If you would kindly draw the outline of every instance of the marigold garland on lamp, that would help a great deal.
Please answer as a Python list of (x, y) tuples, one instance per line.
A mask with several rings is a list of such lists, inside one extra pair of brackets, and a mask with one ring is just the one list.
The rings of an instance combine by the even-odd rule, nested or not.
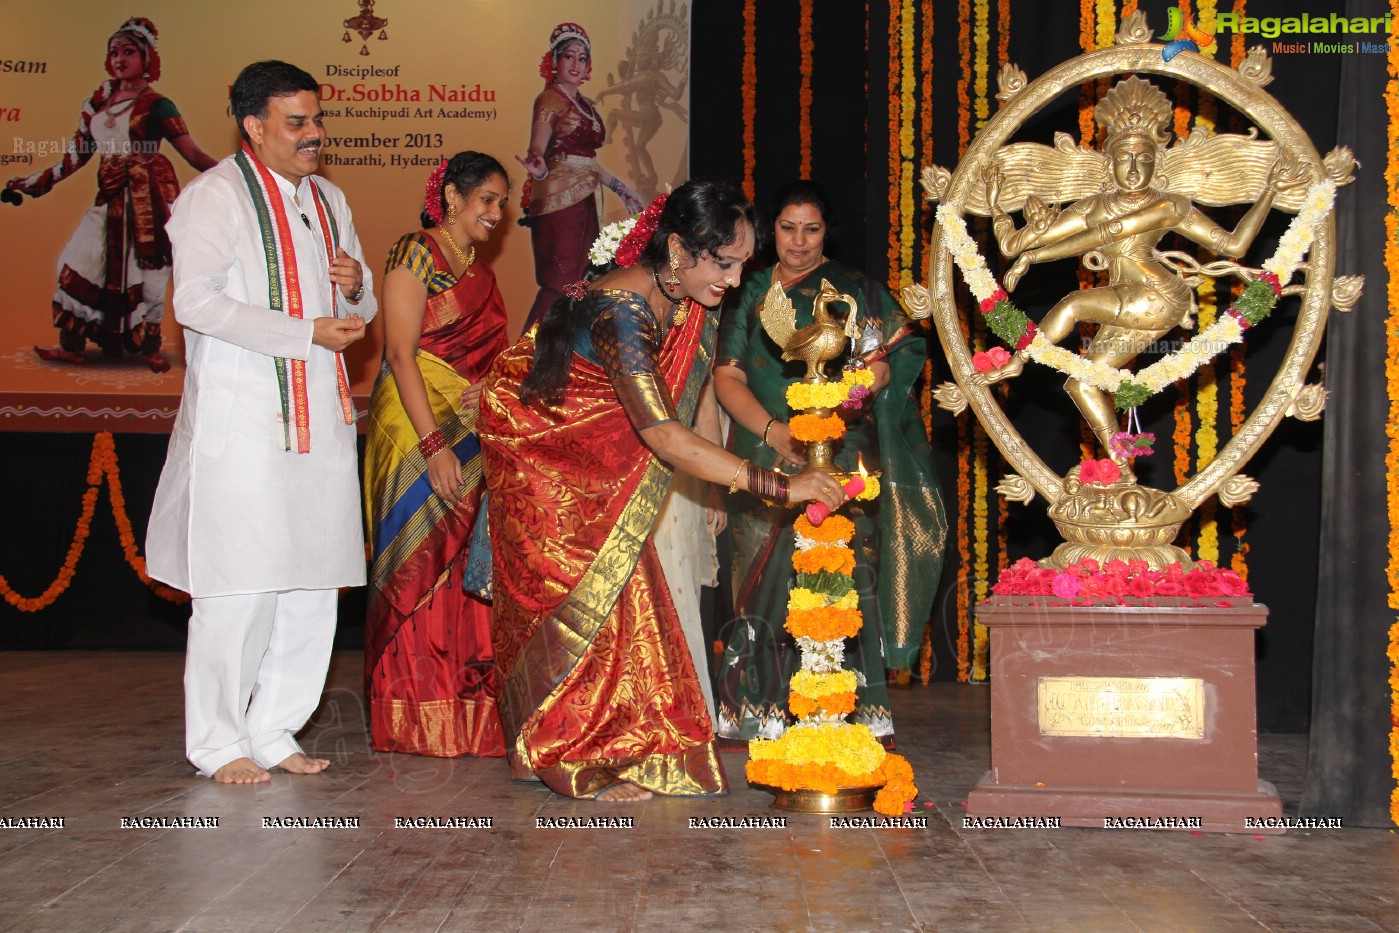
[[(802, 650), (802, 666), (789, 683), (788, 709), (799, 721), (777, 739), (756, 739), (749, 743), (748, 782), (775, 790), (774, 808), (818, 812), (855, 811), (873, 808), (888, 816), (903, 815), (917, 792), (907, 761), (886, 751), (867, 726), (843, 721), (856, 708), (857, 675), (843, 668), (844, 639), (857, 635), (864, 622), (854, 584), (855, 554), (851, 544), (857, 530), (853, 521), (815, 503), (796, 518), (793, 528), (796, 544), (792, 559), (797, 578), (789, 597), (786, 627)], [(827, 382), (817, 366), (816, 380), (789, 387), (787, 400), (793, 408), (806, 410), (789, 421), (792, 437), (813, 447), (844, 436), (845, 421), (831, 409), (851, 403), (858, 409), (869, 399), (874, 375), (866, 369), (847, 370), (839, 382)], [(847, 475), (835, 472), (850, 499), (872, 500), (879, 494), (879, 482), (860, 465), (860, 472)], [(834, 471), (828, 459), (823, 468)]]

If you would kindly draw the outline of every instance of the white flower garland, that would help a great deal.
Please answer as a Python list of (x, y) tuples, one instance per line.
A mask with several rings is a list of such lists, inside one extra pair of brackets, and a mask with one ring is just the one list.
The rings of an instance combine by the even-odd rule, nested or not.
[(818, 641), (805, 636), (794, 639), (801, 651), (802, 662), (799, 669), (818, 674), (834, 674), (843, 670), (844, 648), (844, 640)]
[(612, 262), (622, 241), (631, 231), (637, 222), (639, 215), (634, 215), (622, 220), (607, 224), (602, 229), (589, 250), (589, 262), (595, 266), (605, 266)]
[[(1153, 395), (1174, 382), (1187, 378), (1224, 349), (1242, 341), (1244, 330), (1233, 315), (1223, 314), (1208, 328), (1195, 336), (1178, 350), (1136, 373), (1092, 361), (1052, 343), (1041, 333), (1036, 333), (1027, 349), (1029, 357), (1083, 384), (1114, 394), (1128, 380), (1146, 387)], [(1328, 178), (1313, 184), (1306, 193), (1302, 205), (1279, 242), (1277, 251), (1262, 267), (1277, 277), (1280, 288), (1288, 283), (1311, 246), (1317, 228), (1329, 214), (1334, 204), (1336, 184)], [(953, 258), (974, 297), (980, 302), (994, 298), (999, 287), (961, 217), (949, 204), (939, 206), (936, 220), (944, 232), (943, 245)]]

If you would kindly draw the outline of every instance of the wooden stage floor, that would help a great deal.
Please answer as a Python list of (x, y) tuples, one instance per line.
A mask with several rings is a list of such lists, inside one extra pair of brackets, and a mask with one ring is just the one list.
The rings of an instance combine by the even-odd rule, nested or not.
[[(1399, 836), (1383, 830), (1348, 828), (1259, 837), (1151, 831), (964, 829), (961, 801), (989, 764), (988, 690), (941, 684), (894, 693), (900, 747), (917, 771), (923, 829), (832, 828), (828, 817), (788, 814), (786, 828), (691, 828), (690, 818), (773, 816), (767, 795), (744, 787), (741, 753), (724, 755), (735, 793), (716, 800), (655, 799), (641, 805), (605, 805), (558, 798), (537, 785), (509, 783), (503, 760), (439, 760), (367, 752), (358, 653), (337, 653), (324, 705), (303, 740), (308, 750), (335, 761), (329, 774), (309, 778), (280, 775), (257, 787), (222, 787), (196, 777), (181, 756), (181, 655), (175, 653), (0, 653), (0, 824), (0, 929), (18, 931), (723, 930), (1399, 931)], [(1260, 775), (1278, 786), (1288, 815), (1295, 815), (1305, 758), (1304, 736), (1263, 736)], [(633, 817), (632, 828), (538, 828), (536, 820), (591, 816)], [(490, 828), (395, 828), (398, 818), (489, 817)], [(122, 828), (122, 822), (160, 818), (218, 818), (218, 828)], [(270, 821), (359, 820), (357, 829), (264, 825)], [(26, 818), (62, 818), (63, 828), (19, 828)]]

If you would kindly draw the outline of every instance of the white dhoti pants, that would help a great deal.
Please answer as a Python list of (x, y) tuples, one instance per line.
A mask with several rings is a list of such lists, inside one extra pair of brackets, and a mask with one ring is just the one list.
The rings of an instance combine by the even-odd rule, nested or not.
[(243, 756), (267, 769), (302, 750), (293, 737), (306, 723), (319, 703), (326, 676), (335, 629), (338, 591), (333, 589), (272, 592), (192, 599), (193, 611), (189, 625), (185, 677), (187, 759), (202, 773), (210, 777), (222, 766)]

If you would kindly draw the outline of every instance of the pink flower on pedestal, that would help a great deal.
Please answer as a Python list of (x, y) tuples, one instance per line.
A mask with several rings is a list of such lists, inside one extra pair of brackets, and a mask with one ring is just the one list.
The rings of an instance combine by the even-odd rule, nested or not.
[(1234, 570), (1222, 569), (1217, 574), (1220, 595), (1228, 597), (1247, 597), (1252, 595), (1247, 583)]
[(1185, 584), (1186, 594), (1193, 598), (1201, 599), (1221, 595), (1213, 569), (1201, 570), (1197, 568), (1185, 576)]
[(1137, 573), (1128, 577), (1126, 581), (1126, 591), (1128, 595), (1140, 598), (1147, 598), (1153, 595), (1155, 588), (1152, 579), (1145, 574)]

